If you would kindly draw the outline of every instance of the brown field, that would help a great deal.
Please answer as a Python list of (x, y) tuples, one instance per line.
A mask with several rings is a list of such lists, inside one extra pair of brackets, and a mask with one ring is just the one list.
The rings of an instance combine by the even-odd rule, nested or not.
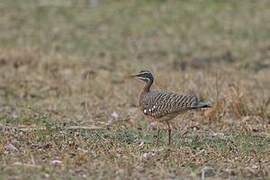
[[(100, 0), (95, 7), (88, 1), (57, 0), (52, 3), (46, 0), (11, 0), (5, 0), (0, 3), (0, 173), (0, 179), (201, 179), (270, 179), (270, 1), (265, 0), (255, 1), (251, 0), (241, 1), (229, 0), (225, 1), (205, 0), (192, 1), (164, 0), (150, 1)], [(156, 144), (156, 129), (150, 128), (149, 123), (138, 109), (138, 96), (143, 86), (141, 82), (128, 78), (130, 74), (135, 73), (143, 69), (150, 69), (155, 75), (155, 89), (166, 89), (180, 94), (192, 91), (213, 103), (213, 109), (190, 112), (177, 117), (173, 123), (173, 144), (168, 148), (166, 130), (162, 131), (160, 144)]]

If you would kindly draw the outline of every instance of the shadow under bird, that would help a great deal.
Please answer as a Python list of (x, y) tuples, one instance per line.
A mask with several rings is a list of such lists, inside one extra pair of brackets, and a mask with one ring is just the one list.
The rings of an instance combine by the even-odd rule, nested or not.
[[(180, 114), (190, 110), (205, 108), (211, 107), (211, 105), (207, 102), (200, 101), (198, 97), (194, 95), (179, 95), (173, 92), (163, 91), (151, 90), (151, 86), (154, 82), (154, 78), (151, 72), (147, 70), (143, 70), (137, 74), (131, 76), (136, 78), (145, 82), (145, 85), (139, 97), (139, 104), (140, 108), (144, 114), (148, 117), (153, 119), (156, 121), (161, 122), (167, 124), (168, 130), (168, 143), (170, 146), (171, 140), (171, 130), (170, 121)], [(158, 139), (159, 137), (159, 130), (158, 132)]]

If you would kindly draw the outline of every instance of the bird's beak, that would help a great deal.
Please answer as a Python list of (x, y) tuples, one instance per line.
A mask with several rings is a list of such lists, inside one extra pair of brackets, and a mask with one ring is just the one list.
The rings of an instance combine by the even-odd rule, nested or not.
[(132, 74), (134, 75), (129, 75), (130, 78), (137, 78), (138, 76), (138, 74)]

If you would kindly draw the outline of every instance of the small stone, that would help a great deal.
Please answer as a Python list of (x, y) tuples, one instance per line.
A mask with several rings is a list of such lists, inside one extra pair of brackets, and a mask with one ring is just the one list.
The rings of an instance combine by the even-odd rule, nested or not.
[(139, 147), (143, 147), (144, 145), (144, 141), (141, 141), (139, 145)]
[(10, 144), (5, 145), (5, 150), (9, 152), (14, 152), (12, 153), (17, 152), (19, 151), (13, 144), (9, 143)]
[(119, 117), (118, 113), (117, 112), (113, 112), (112, 114), (111, 112), (111, 116), (116, 119)]
[(201, 171), (201, 179), (204, 180), (205, 180), (205, 178), (213, 176), (215, 176), (215, 172), (214, 168), (206, 166), (207, 167), (204, 167)]
[(148, 153), (144, 153), (142, 156), (144, 160), (148, 160), (156, 155), (155, 154), (154, 152), (146, 152)]
[(52, 159), (51, 164), (55, 165), (59, 165), (63, 162), (62, 161), (58, 160), (53, 160)]

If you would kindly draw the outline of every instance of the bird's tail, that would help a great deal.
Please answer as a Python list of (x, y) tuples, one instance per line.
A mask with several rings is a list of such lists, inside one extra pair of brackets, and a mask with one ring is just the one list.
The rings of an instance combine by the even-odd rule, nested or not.
[(207, 108), (211, 108), (212, 106), (210, 102), (206, 102), (200, 101), (201, 102), (197, 102), (199, 103), (197, 104), (193, 107), (194, 109)]

